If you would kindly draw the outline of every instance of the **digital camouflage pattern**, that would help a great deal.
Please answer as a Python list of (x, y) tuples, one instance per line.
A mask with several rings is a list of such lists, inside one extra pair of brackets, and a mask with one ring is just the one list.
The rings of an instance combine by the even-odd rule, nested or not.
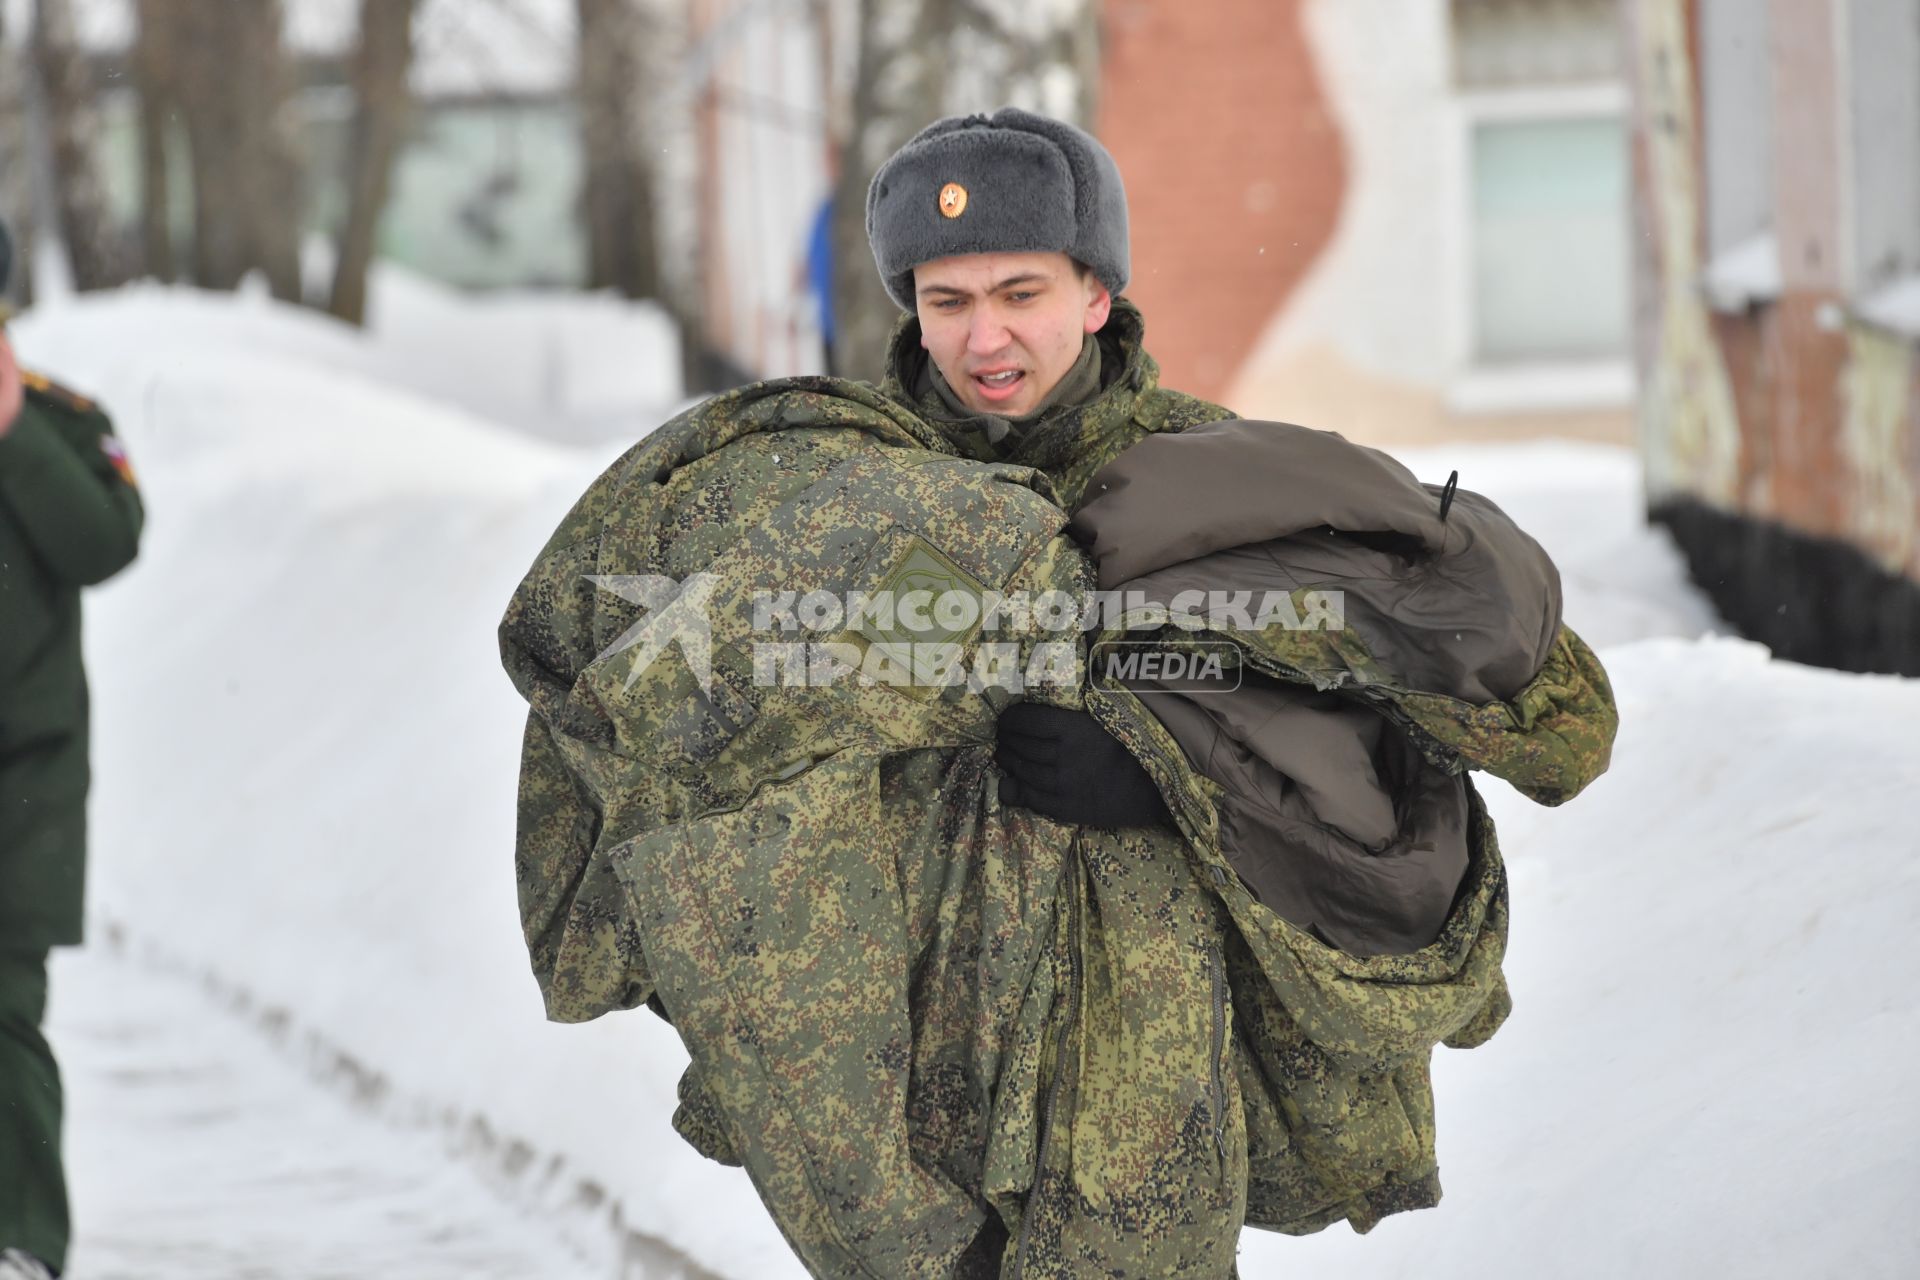
[[(1027, 695), (1089, 709), (1139, 753), (1168, 796), (1183, 829), (1079, 830), (998, 802), (991, 744), (1004, 690), (756, 684), (751, 655), (755, 590), (872, 590), (928, 550), (985, 591), (1091, 590), (1091, 564), (1062, 528), (1092, 474), (1141, 436), (1231, 415), (1159, 387), (1136, 310), (1120, 302), (1110, 325), (1121, 360), (1102, 394), (994, 447), (972, 431), (945, 432), (905, 396), (917, 348), (910, 318), (895, 336), (896, 372), (880, 387), (812, 377), (760, 383), (699, 405), (630, 450), (575, 504), (515, 594), (500, 629), (504, 664), (531, 708), (524, 745), (516, 870), (527, 943), (551, 1018), (575, 1022), (651, 1001), (672, 1019), (692, 1057), (674, 1123), (705, 1154), (744, 1165), (774, 1219), (812, 1274), (839, 1277), (1230, 1275), (1241, 1222), (1300, 1232), (1432, 1203), (1438, 1197), (1427, 1061), (1434, 1043), (1477, 1044), (1504, 1017), (1505, 876), (1482, 808), (1469, 884), (1439, 941), (1415, 955), (1354, 960), (1285, 925), (1240, 888), (1214, 843), (1209, 788), (1138, 700), (1119, 687), (1046, 686)], [(1380, 696), (1455, 767), (1503, 768), (1561, 800), (1604, 766), (1611, 711), (1597, 666), (1569, 636), (1567, 664), (1506, 709), (1433, 706), (1379, 685)], [(707, 691), (677, 645), (638, 669), (638, 646), (600, 657), (644, 612), (588, 575), (706, 578), (712, 661)], [(1300, 658), (1277, 640), (1245, 651), (1277, 674)], [(1302, 666), (1295, 677), (1348, 683), (1329, 666)], [(1020, 634), (1023, 660), (1057, 637)], [(1068, 632), (1077, 658), (1092, 637)]]

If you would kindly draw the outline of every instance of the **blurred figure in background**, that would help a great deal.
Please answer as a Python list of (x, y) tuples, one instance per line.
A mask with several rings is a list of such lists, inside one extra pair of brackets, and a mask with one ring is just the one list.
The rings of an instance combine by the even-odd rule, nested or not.
[(823, 346), (823, 371), (830, 376), (840, 376), (835, 347), (836, 333), (833, 285), (834, 261), (832, 247), (832, 233), (835, 204), (830, 194), (821, 204), (809, 233), (805, 269), (807, 289), (818, 311), (818, 323)]
[[(43, 1033), (49, 949), (81, 942), (85, 854), (85, 802), (89, 782), (87, 690), (82, 663), (80, 589), (108, 579), (135, 559), (144, 511), (125, 452), (105, 415), (88, 400), (20, 369), (5, 335), (0, 333), (0, 1280), (37, 1280), (57, 1274), (66, 1262), (69, 1218), (61, 1148), (62, 1090), (56, 1063)], [(11, 239), (0, 224), (0, 290), (11, 267)]]

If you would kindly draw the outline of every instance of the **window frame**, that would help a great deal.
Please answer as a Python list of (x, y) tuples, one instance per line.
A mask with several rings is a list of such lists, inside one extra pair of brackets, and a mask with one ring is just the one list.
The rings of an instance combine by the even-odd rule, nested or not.
[(1452, 98), (1453, 123), (1447, 134), (1456, 195), (1445, 214), (1449, 289), (1453, 302), (1452, 342), (1447, 364), (1454, 371), (1444, 394), (1448, 411), (1464, 415), (1567, 411), (1614, 411), (1632, 407), (1636, 391), (1631, 332), (1617, 356), (1487, 361), (1477, 351), (1478, 300), (1475, 294), (1473, 253), (1474, 133), (1484, 124), (1608, 120), (1627, 130), (1631, 120), (1630, 92), (1624, 81), (1591, 82), (1457, 90)]
[[(1902, 0), (1915, 27), (1905, 45), (1905, 64), (1895, 63), (1890, 81), (1907, 85), (1906, 119), (1896, 123), (1907, 135), (1899, 139), (1908, 161), (1904, 167), (1862, 162), (1863, 142), (1885, 137), (1889, 126), (1876, 115), (1870, 122), (1865, 57), (1891, 47), (1876, 34), (1863, 37), (1854, 18), (1862, 0), (1836, 0), (1834, 11), (1840, 118), (1842, 284), (1851, 314), (1871, 325), (1920, 341), (1920, 0)], [(1906, 207), (1887, 221), (1904, 226), (1905, 234), (1873, 236), (1887, 227), (1877, 215), (1894, 202)], [(1883, 252), (1893, 253), (1895, 266), (1884, 272), (1877, 268)]]

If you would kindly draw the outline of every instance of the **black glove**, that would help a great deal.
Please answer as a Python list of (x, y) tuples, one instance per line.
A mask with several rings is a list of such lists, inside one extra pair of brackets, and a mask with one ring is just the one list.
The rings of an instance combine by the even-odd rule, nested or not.
[(1009, 707), (998, 718), (995, 760), (1006, 773), (999, 783), (999, 799), (1005, 804), (1029, 808), (1062, 822), (1108, 828), (1143, 826), (1168, 821), (1170, 816), (1155, 784), (1139, 761), (1088, 713), (1022, 701)]

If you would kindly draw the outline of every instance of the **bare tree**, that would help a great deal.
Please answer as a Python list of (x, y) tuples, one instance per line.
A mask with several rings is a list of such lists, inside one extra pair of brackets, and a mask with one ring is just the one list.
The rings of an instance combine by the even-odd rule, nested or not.
[(279, 0), (216, 4), (201, 0), (156, 0), (140, 7), (144, 35), (169, 61), (159, 80), (185, 125), (193, 193), (192, 275), (202, 287), (230, 289), (250, 270), (262, 270), (275, 297), (296, 302), (301, 294), (298, 253), (303, 195), (295, 119), (290, 100), (291, 75), (282, 41), (282, 18)]
[(392, 172), (410, 112), (408, 73), (412, 57), (414, 0), (361, 0), (359, 41), (350, 72), (355, 96), (355, 112), (348, 148), (347, 188), (349, 196), (346, 224), (340, 236), (329, 311), (357, 325), (365, 322), (368, 271), (375, 250), (377, 229), (389, 195)]
[(169, 169), (170, 140), (175, 132), (177, 105), (172, 83), (178, 56), (168, 43), (173, 30), (163, 11), (170, 0), (136, 0), (137, 27), (132, 52), (132, 75), (140, 99), (139, 128), (139, 164), (141, 181), (140, 238), (146, 275), (171, 284), (178, 277), (173, 235), (171, 175)]
[(23, 60), (5, 38), (5, 6), (0, 4), (0, 219), (8, 226), (13, 242), (14, 260), (12, 272), (3, 297), (23, 302), (28, 298), (33, 226), (31, 185), (28, 180), (29, 163)]
[(105, 193), (93, 163), (93, 145), (98, 126), (93, 87), (74, 33), (70, 0), (35, 0), (32, 36), (33, 73), (38, 84), (51, 163), (54, 211), (77, 289), (97, 289), (122, 283), (126, 277), (125, 255), (106, 206)]
[(577, 0), (579, 43), (578, 96), (585, 166), (583, 199), (588, 238), (588, 282), (594, 288), (610, 287), (631, 298), (658, 298), (662, 294), (652, 170), (645, 115), (648, 98), (645, 50), (647, 27), (642, 9), (631, 0)]
[(884, 343), (899, 313), (875, 271), (864, 225), (866, 189), (880, 164), (924, 126), (943, 116), (1019, 105), (1086, 126), (1092, 118), (1098, 73), (1098, 0), (1060, 0), (1046, 5), (1016, 0), (859, 0), (858, 41), (845, 144), (836, 189), (833, 239), (837, 359), (844, 374), (872, 379), (883, 373)]

